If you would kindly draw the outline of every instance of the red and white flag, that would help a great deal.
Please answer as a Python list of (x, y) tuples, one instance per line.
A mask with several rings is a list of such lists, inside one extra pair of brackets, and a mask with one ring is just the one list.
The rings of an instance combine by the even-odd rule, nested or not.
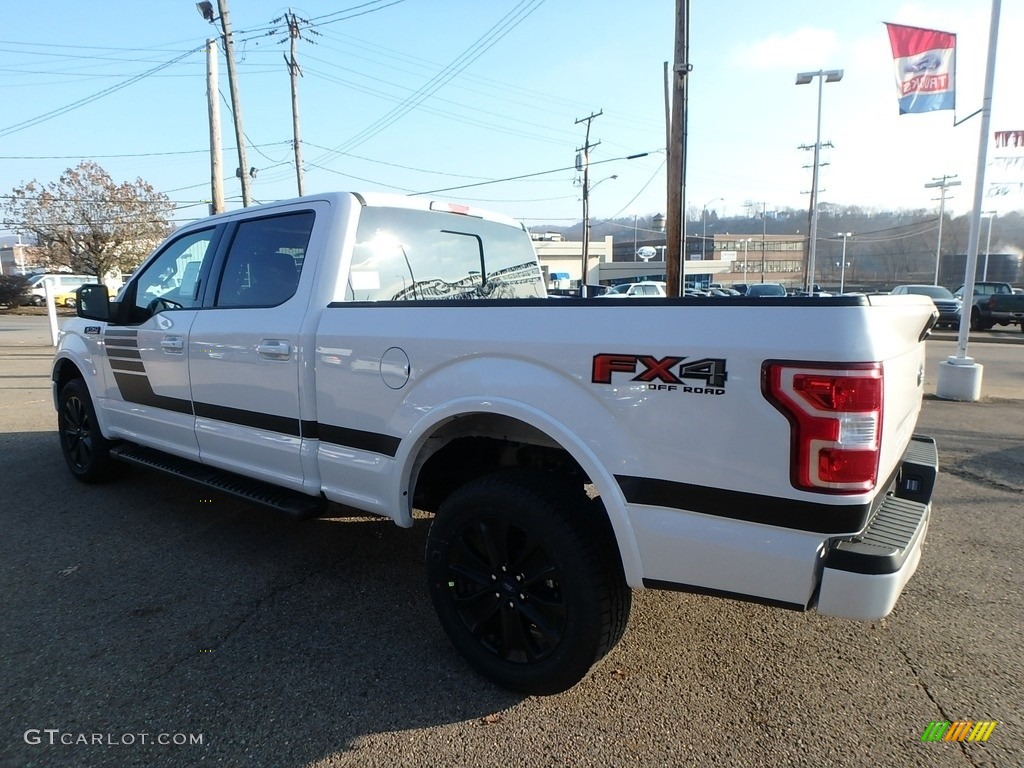
[(956, 34), (929, 29), (886, 23), (893, 54), (896, 80), (899, 93), (899, 104), (900, 114), (955, 109), (955, 56)]

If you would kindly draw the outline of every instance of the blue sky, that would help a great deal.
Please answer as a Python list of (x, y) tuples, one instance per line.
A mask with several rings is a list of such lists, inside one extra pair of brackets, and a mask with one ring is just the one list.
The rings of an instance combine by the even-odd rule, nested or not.
[[(578, 175), (572, 167), (585, 130), (576, 120), (604, 110), (592, 123), (591, 214), (595, 219), (650, 215), (665, 209), (665, 118), (663, 62), (673, 57), (674, 3), (667, 0), (569, 2), (565, 0), (354, 0), (349, 3), (304, 0), (293, 9), (316, 24), (299, 47), (301, 108), (307, 191), (335, 189), (417, 192), (475, 185), (435, 195), (498, 210), (535, 226), (571, 224), (582, 216)], [(814, 142), (818, 87), (794, 85), (797, 71), (842, 68), (846, 78), (824, 88), (822, 139), (836, 146), (823, 152), (821, 201), (874, 207), (930, 208), (936, 205), (926, 183), (943, 174), (958, 174), (963, 185), (953, 191), (947, 208), (961, 214), (971, 205), (980, 117), (953, 128), (953, 112), (899, 116), (885, 20), (958, 33), (958, 118), (981, 106), (990, 3), (949, 0), (905, 4), (872, 0), (849, 3), (692, 0), (691, 7), (691, 80), (687, 203), (737, 215), (745, 204), (806, 207), (811, 155), (797, 146)], [(190, 0), (105, 4), (41, 0), (7, 7), (0, 37), (0, 87), (5, 107), (0, 118), (0, 194), (27, 180), (50, 181), (83, 158), (94, 158), (118, 181), (141, 177), (180, 203), (176, 218), (183, 221), (204, 215), (209, 179), (204, 53), (198, 50), (216, 30), (202, 19)], [(251, 164), (259, 169), (252, 193), (259, 202), (292, 197), (296, 191), (290, 148), (291, 120), (284, 34), (266, 35), (271, 21), (288, 9), (274, 0), (235, 0), (230, 10), (240, 65), (240, 89)], [(1024, 106), (1012, 49), (1024, 30), (1022, 4), (1006, 2), (1003, 11), (991, 130), (1024, 129)], [(74, 109), (63, 109), (179, 57), (179, 62)], [(224, 104), (224, 168), (236, 167), (229, 111)], [(233, 179), (225, 184), (230, 206), (239, 204), (240, 186)], [(23, 129), (17, 124), (52, 113), (56, 115)], [(221, 90), (227, 95), (226, 69), (221, 59)], [(1024, 197), (1001, 205), (1024, 209)], [(532, 174), (518, 181), (480, 183)], [(647, 158), (619, 159), (645, 151)]]

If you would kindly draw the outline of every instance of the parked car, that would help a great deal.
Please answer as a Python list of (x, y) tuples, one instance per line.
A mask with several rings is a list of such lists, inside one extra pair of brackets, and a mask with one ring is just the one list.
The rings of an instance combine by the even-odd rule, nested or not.
[(54, 297), (55, 306), (72, 308), (76, 307), (77, 301), (77, 293), (74, 291), (57, 294)]
[(50, 292), (56, 296), (72, 292), (80, 286), (95, 282), (94, 276), (65, 274), (60, 274), (46, 274), (36, 275), (30, 278), (25, 294), (24, 303), (36, 306), (42, 306), (45, 302), (45, 291), (48, 284)]
[(745, 295), (749, 297), (784, 297), (788, 295), (786, 289), (781, 283), (760, 283), (748, 285)]
[(892, 289), (891, 294), (898, 295), (916, 294), (930, 297), (939, 312), (939, 319), (935, 327), (946, 326), (952, 328), (959, 328), (962, 304), (960, 299), (954, 296), (949, 290), (942, 286), (923, 284), (909, 284), (907, 285), (898, 285)]
[(623, 284), (611, 287), (606, 293), (602, 294), (599, 298), (652, 297), (663, 297), (667, 296), (666, 285), (664, 282), (656, 281), (646, 281), (642, 282)]

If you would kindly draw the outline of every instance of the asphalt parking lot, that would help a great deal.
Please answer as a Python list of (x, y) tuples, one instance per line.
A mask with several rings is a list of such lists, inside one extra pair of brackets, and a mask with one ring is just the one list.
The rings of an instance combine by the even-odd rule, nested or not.
[[(938, 439), (942, 466), (929, 541), (920, 567), (891, 616), (874, 623), (857, 623), (692, 595), (637, 591), (629, 628), (621, 644), (576, 689), (550, 698), (522, 697), (494, 688), (466, 668), (435, 621), (422, 577), (426, 519), (407, 531), (371, 517), (335, 517), (301, 523), (140, 469), (109, 486), (81, 486), (69, 478), (58, 450), (47, 376), (52, 352), (39, 338), (39, 324), (0, 317), (0, 513), (3, 523), (0, 551), (0, 768), (23, 766), (853, 766), (1019, 766), (1024, 764), (1024, 580), (1021, 553), (1024, 549), (1024, 345), (977, 343), (971, 353), (986, 366), (982, 402), (965, 404), (927, 398), (918, 430)], [(997, 721), (985, 743), (921, 742), (929, 722)], [(929, 365), (956, 349), (948, 338), (930, 343)]]

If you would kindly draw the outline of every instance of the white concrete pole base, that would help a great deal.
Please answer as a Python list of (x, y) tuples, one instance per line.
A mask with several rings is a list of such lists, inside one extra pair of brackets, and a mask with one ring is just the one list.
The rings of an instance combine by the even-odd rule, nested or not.
[(936, 396), (942, 399), (975, 402), (980, 399), (983, 370), (983, 366), (974, 362), (973, 358), (949, 356), (946, 361), (939, 363), (936, 382)]

